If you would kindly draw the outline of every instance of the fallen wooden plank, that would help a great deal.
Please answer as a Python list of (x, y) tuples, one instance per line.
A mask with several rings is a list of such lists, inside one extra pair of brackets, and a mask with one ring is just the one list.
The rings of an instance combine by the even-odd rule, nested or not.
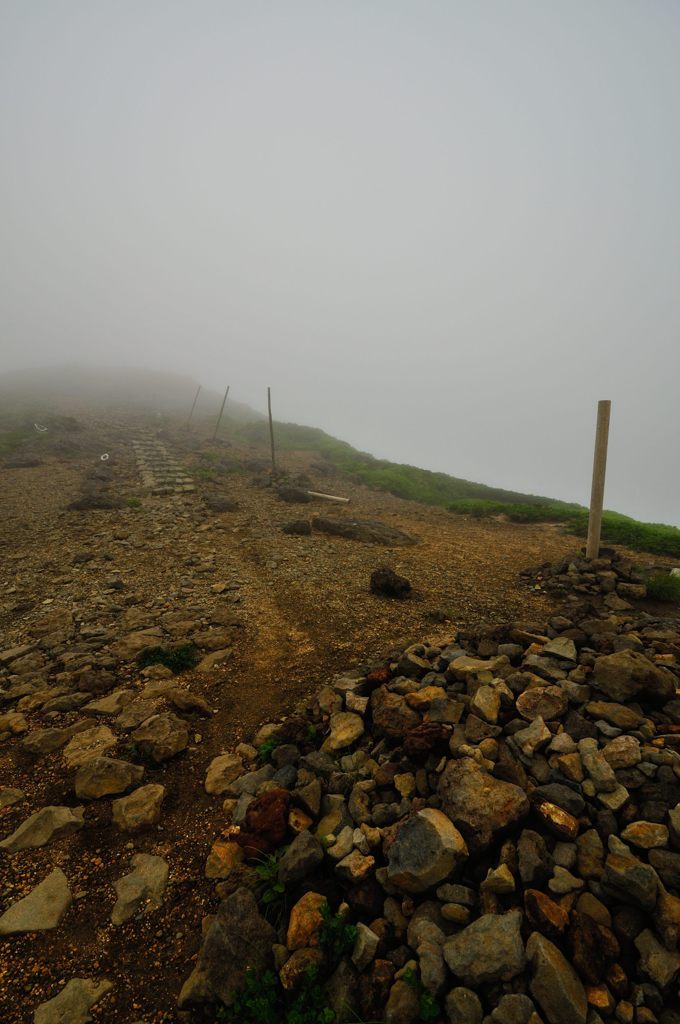
[(351, 500), (349, 498), (308, 490), (307, 492), (310, 496), (338, 503), (347, 503)]

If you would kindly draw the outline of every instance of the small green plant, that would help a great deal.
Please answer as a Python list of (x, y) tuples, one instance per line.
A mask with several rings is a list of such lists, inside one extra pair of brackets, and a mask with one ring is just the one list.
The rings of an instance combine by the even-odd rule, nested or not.
[(441, 1008), (437, 999), (430, 993), (425, 988), (422, 982), (413, 969), (409, 969), (402, 974), (402, 979), (417, 992), (419, 1003), (419, 1019), (424, 1022), (428, 1022), (438, 1020), (442, 1014)]
[(234, 995), (234, 1000), (231, 1006), (221, 1006), (217, 1011), (217, 1020), (229, 1024), (279, 1024), (280, 1019), (279, 990), (278, 978), (271, 970), (259, 977), (256, 971), (249, 969), (246, 973), (244, 984)]
[(289, 994), (285, 992), (275, 974), (270, 971), (259, 977), (254, 970), (247, 970), (244, 985), (234, 996), (232, 1006), (221, 1006), (217, 1011), (217, 1020), (226, 1024), (334, 1024), (336, 1016), (333, 1010), (327, 1005), (321, 976), (316, 968), (312, 967), (306, 971), (294, 993)]
[(285, 885), (279, 879), (279, 862), (288, 847), (282, 847), (274, 853), (263, 857), (255, 867), (255, 872), (258, 878), (258, 885), (260, 902), (265, 905), (275, 902), (285, 893)]
[(268, 764), (271, 760), (272, 754), (274, 750), (279, 744), (279, 739), (275, 736), (269, 736), (258, 748), (258, 760), (261, 765)]
[(680, 577), (660, 572), (653, 575), (646, 580), (647, 595), (655, 600), (663, 602), (680, 602)]
[(140, 499), (133, 497), (126, 499), (125, 503), (127, 507), (133, 509), (137, 509), (142, 507), (142, 502)]
[(319, 933), (319, 946), (326, 953), (331, 964), (337, 964), (344, 955), (352, 950), (357, 938), (357, 930), (355, 926), (347, 923), (344, 917), (339, 914), (333, 914), (328, 903), (324, 903), (320, 909), (322, 923)]
[(309, 743), (314, 743), (318, 736), (318, 730), (316, 726), (312, 722), (308, 726), (306, 734), (306, 738)]
[(172, 648), (158, 646), (145, 649), (138, 655), (137, 660), (138, 665), (143, 668), (156, 664), (161, 664), (170, 669), (175, 675), (194, 667), (200, 659), (199, 651), (194, 644), (185, 644), (178, 647)]

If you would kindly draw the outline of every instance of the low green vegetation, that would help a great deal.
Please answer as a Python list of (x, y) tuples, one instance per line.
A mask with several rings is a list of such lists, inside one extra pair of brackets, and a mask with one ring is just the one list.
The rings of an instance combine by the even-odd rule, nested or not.
[(674, 576), (664, 573), (656, 573), (646, 580), (647, 593), (650, 598), (663, 602), (667, 602), (671, 603), (680, 602), (680, 577)]
[(409, 969), (404, 972), (403, 979), (408, 985), (414, 989), (418, 996), (419, 1004), (419, 1021), (426, 1022), (441, 1020), (442, 1012), (438, 1000), (430, 993), (426, 990), (421, 980), (413, 969)]
[(185, 644), (174, 648), (158, 646), (147, 648), (140, 653), (137, 658), (138, 665), (142, 668), (157, 664), (163, 665), (169, 669), (175, 674), (179, 674), (194, 667), (200, 659), (200, 654), (195, 644)]
[[(454, 512), (481, 518), (504, 514), (514, 523), (550, 522), (563, 523), (568, 531), (583, 538), (587, 532), (588, 510), (580, 505), (483, 485), (448, 475), (379, 459), (359, 451), (319, 429), (288, 423), (275, 423), (276, 446), (281, 450), (315, 451), (336, 470), (372, 488), (388, 492), (398, 497), (447, 508)], [(602, 543), (617, 544), (636, 550), (680, 558), (680, 529), (662, 524), (643, 523), (616, 512), (606, 511), (603, 516)], [(234, 436), (268, 445), (268, 427), (265, 421), (241, 425)]]
[[(466, 514), (480, 519), (504, 514), (511, 521), (520, 523), (543, 522), (562, 522), (569, 532), (580, 537), (587, 536), (588, 510), (581, 506), (549, 502), (543, 502), (535, 504), (511, 503), (475, 499), (454, 502), (449, 507), (455, 514)], [(674, 557), (680, 557), (680, 530), (669, 525), (643, 523), (613, 511), (605, 511), (603, 515), (601, 540), (606, 544), (616, 544), (636, 550)]]
[[(247, 971), (243, 986), (235, 993), (232, 1005), (220, 1007), (217, 1011), (217, 1020), (226, 1024), (334, 1024), (337, 1015), (329, 1005), (324, 985), (342, 958), (351, 952), (357, 937), (357, 928), (347, 923), (342, 915), (332, 913), (327, 903), (320, 908), (323, 920), (319, 933), (319, 948), (324, 955), (323, 964), (308, 968), (292, 992), (286, 991), (275, 973), (269, 970), (259, 977), (253, 970)], [(260, 865), (267, 876), (266, 885), (272, 882), (274, 869), (278, 878), (278, 854), (264, 859)]]
[(347, 923), (343, 915), (331, 913), (328, 903), (324, 903), (320, 909), (322, 923), (319, 935), (319, 945), (327, 954), (330, 961), (335, 964), (347, 953), (351, 951), (356, 941), (357, 935), (357, 930), (355, 926)]
[(257, 898), (266, 919), (276, 925), (280, 923), (287, 905), (285, 884), (280, 880), (279, 873), (280, 860), (288, 847), (282, 847), (273, 854), (263, 857), (255, 866), (255, 871), (258, 880), (256, 890)]
[(269, 763), (271, 760), (273, 751), (280, 743), (280, 741), (276, 735), (272, 735), (265, 740), (258, 748), (258, 762), (262, 765)]

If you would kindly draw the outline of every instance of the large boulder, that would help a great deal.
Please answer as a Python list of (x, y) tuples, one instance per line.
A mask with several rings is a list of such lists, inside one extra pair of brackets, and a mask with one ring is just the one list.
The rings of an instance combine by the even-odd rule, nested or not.
[(616, 653), (597, 658), (591, 679), (592, 685), (616, 702), (625, 703), (637, 698), (643, 703), (663, 704), (675, 698), (677, 679), (670, 671), (654, 664), (642, 654), (631, 650), (623, 650)]
[(218, 1000), (228, 1006), (232, 1005), (235, 993), (243, 984), (248, 968), (260, 977), (272, 963), (272, 946), (276, 941), (276, 931), (260, 914), (255, 897), (249, 889), (241, 888), (221, 902), (216, 914), (205, 935), (195, 968), (183, 986), (178, 1001), (180, 1009), (193, 1005)]
[(482, 768), (470, 757), (449, 761), (439, 781), (438, 792), (442, 802), (441, 808), (461, 832), (467, 843), (471, 853), (486, 849), (503, 829), (527, 815), (530, 808), (529, 801), (525, 793), (519, 786), (496, 779)]

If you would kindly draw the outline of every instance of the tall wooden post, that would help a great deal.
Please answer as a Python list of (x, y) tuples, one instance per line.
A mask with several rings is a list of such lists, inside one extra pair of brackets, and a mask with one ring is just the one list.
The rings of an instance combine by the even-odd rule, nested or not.
[(268, 401), (268, 412), (270, 437), (271, 451), (272, 473), (272, 478), (275, 479), (277, 474), (276, 467), (274, 437), (271, 403), (271, 388), (267, 387)]
[(216, 424), (213, 436), (213, 440), (216, 439), (219, 427), (224, 409), (227, 398), (229, 392), (230, 386), (228, 386), (225, 392)]
[(599, 400), (598, 405), (597, 420), (590, 508), (586, 552), (586, 558), (591, 559), (597, 558), (599, 553), (604, 494), (605, 477), (611, 404), (610, 400)]
[(197, 402), (201, 389), (201, 385), (199, 384), (193, 401), (187, 422), (187, 431), (189, 431), (191, 421)]

